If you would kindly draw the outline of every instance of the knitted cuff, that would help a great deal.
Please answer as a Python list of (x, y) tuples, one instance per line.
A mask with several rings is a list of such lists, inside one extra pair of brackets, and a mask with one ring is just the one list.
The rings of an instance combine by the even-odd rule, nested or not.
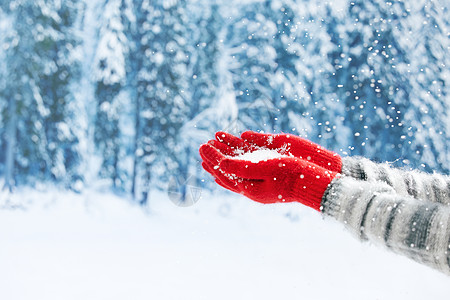
[(341, 221), (346, 224), (361, 222), (362, 214), (349, 214), (351, 211), (347, 211), (349, 207), (356, 211), (364, 212), (364, 209), (373, 196), (383, 193), (394, 193), (394, 190), (386, 184), (381, 182), (374, 184), (354, 179), (348, 176), (341, 176), (334, 179), (324, 193), (322, 200), (322, 207), (321, 211), (325, 214), (333, 217), (336, 219)]
[(328, 187), (332, 181), (336, 177), (340, 177), (339, 173), (327, 170), (324, 171), (314, 177), (310, 178), (300, 176), (300, 178), (297, 183), (293, 188), (293, 192), (297, 199), (299, 199), (299, 202), (316, 210), (319, 211), (321, 210), (321, 204), (323, 196)]

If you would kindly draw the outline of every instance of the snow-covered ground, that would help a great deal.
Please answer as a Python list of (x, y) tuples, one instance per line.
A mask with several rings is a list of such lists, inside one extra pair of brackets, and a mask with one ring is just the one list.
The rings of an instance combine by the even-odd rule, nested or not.
[(231, 194), (206, 195), (192, 207), (176, 207), (164, 193), (154, 194), (147, 212), (112, 194), (95, 191), (76, 194), (51, 189), (45, 192), (28, 190), (18, 191), (13, 197), (13, 202), (26, 208), (0, 209), (0, 299), (240, 299), (446, 299), (450, 293), (450, 277), (372, 245), (359, 242), (348, 234), (342, 226), (329, 219), (323, 219), (318, 213), (295, 204), (261, 205)]

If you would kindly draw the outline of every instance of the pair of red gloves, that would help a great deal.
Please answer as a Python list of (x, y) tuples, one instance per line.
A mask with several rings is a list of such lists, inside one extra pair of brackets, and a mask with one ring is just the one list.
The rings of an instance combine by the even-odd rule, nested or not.
[[(215, 177), (215, 181), (223, 187), (234, 192), (242, 194), (253, 200), (262, 203), (291, 202), (299, 202), (320, 211), (322, 198), (328, 186), (336, 175), (341, 172), (342, 160), (340, 156), (308, 140), (289, 134), (264, 134), (251, 131), (245, 131), (240, 138), (224, 132), (217, 132), (214, 139), (200, 146), (200, 154), (203, 160), (202, 165), (205, 170)], [(246, 160), (239, 159), (239, 154), (256, 151), (260, 149), (267, 149), (274, 150), (284, 155), (279, 157), (260, 161), (256, 163)]]

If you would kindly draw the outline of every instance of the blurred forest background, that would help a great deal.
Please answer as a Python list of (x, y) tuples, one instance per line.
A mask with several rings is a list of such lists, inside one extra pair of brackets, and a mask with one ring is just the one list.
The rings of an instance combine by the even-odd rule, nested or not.
[(7, 0), (0, 3), (0, 183), (6, 190), (19, 186), (37, 186), (51, 182), (79, 192), (96, 181), (108, 188), (130, 195), (139, 202), (146, 203), (150, 189), (165, 187), (172, 176), (182, 180), (192, 174), (199, 178), (207, 178), (199, 166), (198, 147), (220, 129), (235, 133), (249, 129), (293, 133), (306, 137), (343, 155), (362, 155), (377, 161), (389, 161), (399, 166), (449, 174), (450, 167), (450, 6), (447, 0), (388, 1), (340, 0), (263, 0), (259, 1), (235, 0)]

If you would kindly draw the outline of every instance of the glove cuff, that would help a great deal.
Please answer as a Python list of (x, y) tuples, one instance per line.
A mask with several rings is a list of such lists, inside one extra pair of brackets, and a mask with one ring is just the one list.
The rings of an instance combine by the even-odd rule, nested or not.
[(312, 177), (308, 178), (305, 176), (300, 175), (300, 177), (293, 189), (294, 196), (299, 202), (316, 210), (321, 211), (320, 209), (323, 196), (328, 187), (331, 182), (336, 176), (340, 176), (340, 174), (336, 172), (327, 170), (323, 169)]

